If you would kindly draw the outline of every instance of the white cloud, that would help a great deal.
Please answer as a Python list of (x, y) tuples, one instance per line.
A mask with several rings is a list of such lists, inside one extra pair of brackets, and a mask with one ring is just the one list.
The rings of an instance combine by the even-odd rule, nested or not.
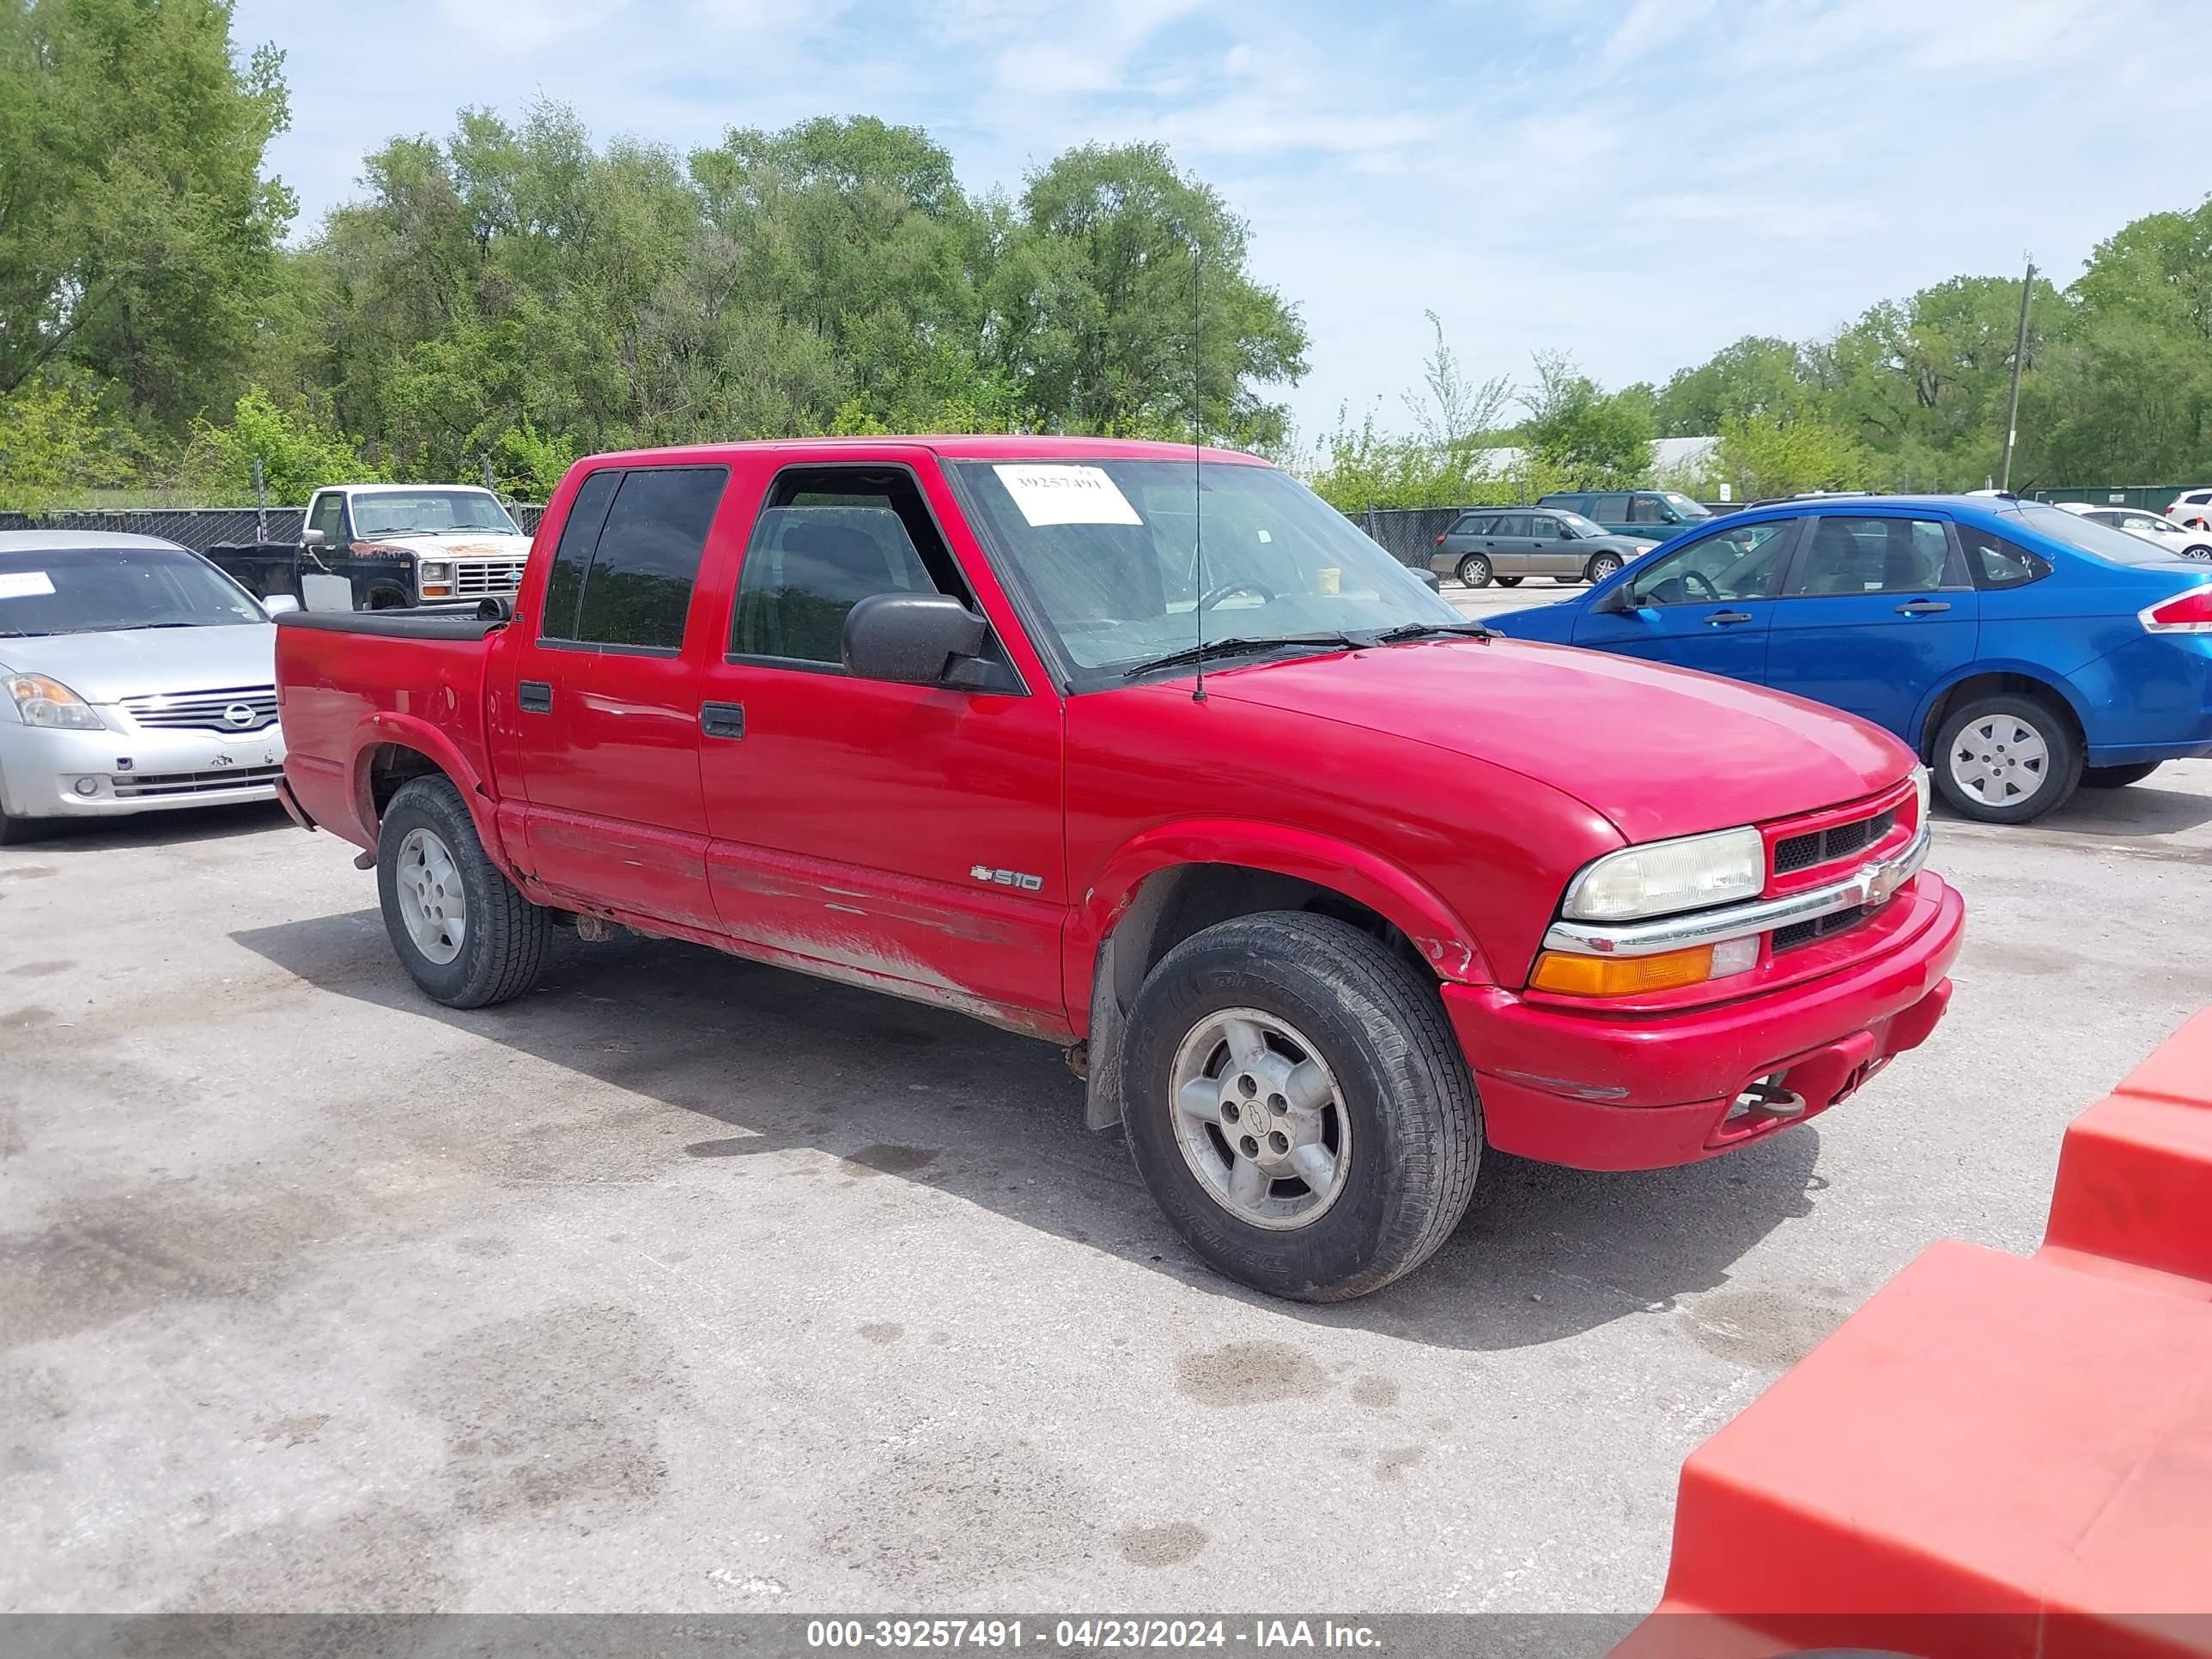
[[(1300, 307), (1313, 334), (1313, 377), (1291, 397), (1309, 431), (1380, 394), (1391, 418), (1430, 342), (1423, 310), (1438, 310), (1472, 372), (1526, 374), (1531, 349), (1566, 346), (1607, 382), (1661, 377), (1747, 332), (1818, 335), (1883, 299), (1962, 271), (2013, 271), (2025, 246), (2063, 281), (2096, 241), (2141, 212), (2194, 204), (2207, 188), (2201, 133), (2144, 43), (2195, 37), (2203, 0), (1492, 0), (1344, 8), (1320, 0), (1280, 0), (1264, 13), (1213, 0), (394, 0), (376, 10), (239, 0), (238, 38), (287, 46), (297, 124), (274, 154), (313, 216), (351, 189), (359, 156), (396, 131), (447, 131), (459, 105), (489, 103), (512, 113), (537, 92), (573, 104), (594, 130), (686, 145), (714, 142), (728, 125), (777, 125), (815, 112), (868, 112), (927, 127), (951, 149), (971, 189), (1007, 185), (1071, 144), (1158, 138), (1253, 222), (1255, 269)], [(465, 50), (424, 51), (441, 36), (465, 40)]]

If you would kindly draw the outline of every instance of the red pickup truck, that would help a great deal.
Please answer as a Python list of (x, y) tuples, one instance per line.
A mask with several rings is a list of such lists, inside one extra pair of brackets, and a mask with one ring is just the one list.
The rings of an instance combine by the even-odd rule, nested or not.
[(1605, 1170), (1660, 1167), (1736, 1149), (1834, 1105), (1936, 1024), (1962, 932), (1960, 897), (1929, 872), (1927, 778), (1906, 749), (1869, 724), (1791, 697), (1634, 659), (1499, 639), (1460, 615), (1290, 476), (1243, 455), (1119, 441), (981, 437), (767, 442), (599, 456), (576, 464), (552, 499), (512, 605), (488, 601), (484, 618), (338, 612), (283, 617), (276, 650), (289, 811), (374, 853), (383, 915), (401, 963), (434, 1000), (479, 1007), (529, 990), (559, 929), (595, 939), (627, 927), (940, 1005), (1068, 1047), (1096, 1127), (1122, 1122), (1146, 1187), (1198, 1254), (1235, 1279), (1291, 1297), (1341, 1299), (1386, 1285), (1437, 1248), (1468, 1206), (1482, 1147)]

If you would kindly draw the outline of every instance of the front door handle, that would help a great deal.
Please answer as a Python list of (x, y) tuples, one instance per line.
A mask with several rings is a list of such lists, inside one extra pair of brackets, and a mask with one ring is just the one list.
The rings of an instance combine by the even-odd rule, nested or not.
[(1897, 614), (1909, 616), (1935, 614), (1948, 611), (1952, 606), (1947, 602), (1927, 600), (1917, 600), (1900, 605), (1895, 608)]
[(1751, 613), (1738, 611), (1718, 611), (1709, 616), (1705, 619), (1709, 626), (1728, 626), (1748, 623), (1754, 620)]
[(550, 712), (552, 706), (552, 689), (550, 683), (527, 680), (518, 683), (518, 704), (522, 712), (544, 714)]
[(744, 710), (742, 704), (725, 702), (706, 702), (702, 705), (699, 717), (702, 732), (706, 737), (726, 739), (742, 739), (744, 735)]

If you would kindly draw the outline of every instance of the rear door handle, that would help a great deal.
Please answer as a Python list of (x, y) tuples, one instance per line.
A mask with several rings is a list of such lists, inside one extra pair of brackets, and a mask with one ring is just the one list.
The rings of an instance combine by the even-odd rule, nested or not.
[(1754, 620), (1751, 613), (1737, 611), (1722, 611), (1711, 614), (1705, 620), (1709, 626), (1726, 626), (1748, 623)]
[(702, 732), (706, 737), (726, 739), (742, 739), (744, 735), (744, 710), (742, 704), (725, 702), (706, 702), (702, 705), (699, 717)]
[(552, 689), (549, 682), (525, 681), (518, 683), (518, 704), (522, 712), (544, 714), (550, 712), (552, 705)]
[(1895, 608), (1897, 614), (1907, 616), (1928, 615), (1948, 611), (1952, 608), (1948, 602), (1927, 600), (1917, 600), (1900, 605)]

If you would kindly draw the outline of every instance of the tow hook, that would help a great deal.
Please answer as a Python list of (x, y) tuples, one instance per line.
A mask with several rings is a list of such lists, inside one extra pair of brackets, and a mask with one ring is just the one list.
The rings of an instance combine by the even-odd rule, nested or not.
[(1738, 1096), (1733, 1115), (1762, 1118), (1777, 1121), (1791, 1121), (1804, 1115), (1808, 1104), (1802, 1097), (1771, 1079), (1759, 1079), (1753, 1082)]

